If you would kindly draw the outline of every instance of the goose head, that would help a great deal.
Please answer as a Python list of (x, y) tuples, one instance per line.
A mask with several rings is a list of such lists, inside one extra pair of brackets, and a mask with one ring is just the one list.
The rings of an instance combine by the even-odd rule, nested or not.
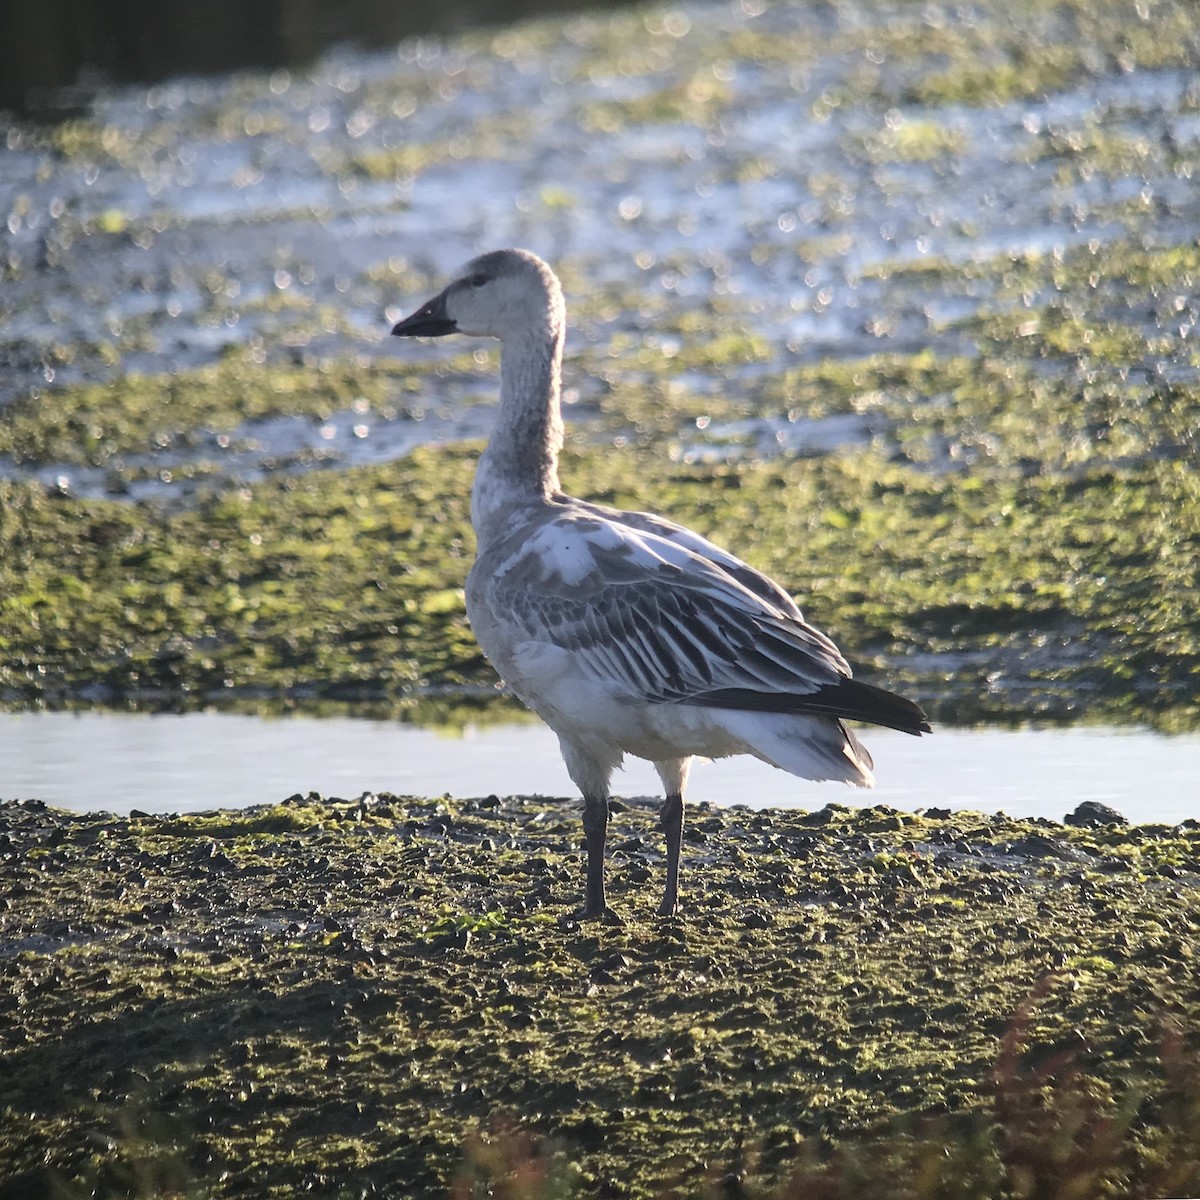
[(458, 333), (507, 341), (542, 333), (557, 335), (563, 327), (563, 301), (559, 281), (544, 261), (526, 250), (505, 249), (478, 256), (458, 270), (446, 288), (392, 328), (395, 336), (435, 337)]

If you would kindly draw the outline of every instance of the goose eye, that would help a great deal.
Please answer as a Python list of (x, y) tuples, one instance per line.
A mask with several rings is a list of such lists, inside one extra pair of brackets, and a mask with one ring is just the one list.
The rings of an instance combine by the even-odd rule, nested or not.
[(488, 277), (484, 274), (478, 273), (469, 277), (467, 281), (469, 286), (473, 288), (478, 288), (488, 282)]

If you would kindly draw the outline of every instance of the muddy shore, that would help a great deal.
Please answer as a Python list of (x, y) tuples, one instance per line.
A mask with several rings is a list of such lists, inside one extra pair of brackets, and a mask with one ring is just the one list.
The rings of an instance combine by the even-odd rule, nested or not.
[[(578, 925), (581, 826), (575, 801), (540, 798), (423, 799), (382, 795), (342, 802), (312, 795), (254, 809), (175, 816), (72, 814), (30, 802), (0, 804), (0, 1048), (0, 1197), (178, 1195), (213, 1197), (493, 1195), (534, 1196), (784, 1195), (787, 1178), (837, 1178), (856, 1195), (1034, 1195), (1028, 1183), (1084, 1170), (1087, 1195), (1182, 1195), (1200, 1186), (1200, 976), (1193, 951), (1200, 928), (1200, 825), (1130, 827), (1108, 809), (1086, 805), (1063, 824), (932, 810), (918, 816), (882, 808), (763, 812), (696, 806), (687, 825), (684, 916), (654, 918), (663, 862), (654, 806), (635, 800), (616, 806), (610, 845), (610, 892), (620, 923)], [(514, 1167), (526, 1190), (486, 1191)]]

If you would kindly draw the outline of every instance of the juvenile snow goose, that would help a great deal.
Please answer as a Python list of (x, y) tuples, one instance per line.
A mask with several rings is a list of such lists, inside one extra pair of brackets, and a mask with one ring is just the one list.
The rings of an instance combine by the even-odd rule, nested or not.
[(587, 857), (585, 918), (605, 915), (604, 857), (610, 778), (627, 753), (652, 761), (667, 795), (660, 815), (667, 846), (666, 888), (659, 914), (676, 913), (685, 786), (692, 760), (747, 753), (803, 778), (872, 786), (871, 757), (841, 719), (850, 718), (918, 735), (930, 729), (922, 709), (907, 699), (856, 680), (833, 642), (806, 622), (792, 598), (773, 581), (699, 535), (653, 514), (624, 512), (573, 498), (561, 491), (557, 467), (563, 436), (559, 395), (565, 312), (560, 283), (547, 264), (530, 252), (508, 248), (468, 262), (442, 292), (394, 327), (395, 336), (437, 337), (455, 333), (500, 339), (501, 385), (497, 425), (478, 464), (471, 495), (471, 515), (479, 549), (466, 583), (467, 615), (485, 654), (513, 691), (557, 733), (568, 773), (583, 793)]

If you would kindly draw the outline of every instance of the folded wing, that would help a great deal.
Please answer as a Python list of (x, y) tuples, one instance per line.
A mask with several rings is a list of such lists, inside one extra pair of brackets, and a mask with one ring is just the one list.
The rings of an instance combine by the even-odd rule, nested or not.
[(798, 608), (771, 580), (687, 530), (687, 539), (665, 536), (679, 528), (661, 521), (618, 520), (593, 505), (564, 511), (517, 546), (510, 545), (497, 561), (488, 589), (490, 610), (519, 626), (528, 641), (547, 642), (570, 653), (578, 669), (632, 700), (654, 704), (700, 705), (726, 709), (848, 717), (915, 733), (929, 730), (923, 711), (908, 700), (852, 679), (850, 669), (832, 641), (802, 619)]

